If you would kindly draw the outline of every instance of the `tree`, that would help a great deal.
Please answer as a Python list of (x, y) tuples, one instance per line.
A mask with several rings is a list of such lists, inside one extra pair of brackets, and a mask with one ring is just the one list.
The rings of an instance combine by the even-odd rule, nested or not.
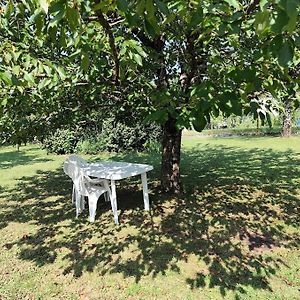
[(261, 44), (261, 48), (263, 52), (263, 68), (265, 85), (266, 89), (271, 93), (274, 98), (279, 100), (284, 108), (282, 110), (283, 126), (282, 132), (283, 136), (291, 136), (292, 114), (293, 110), (299, 106), (299, 101), (297, 92), (299, 89), (299, 62), (300, 56), (299, 47), (300, 43), (299, 10), (299, 1), (293, 0), (281, 0), (267, 5), (267, 1), (260, 1), (261, 5), (261, 10), (256, 15), (256, 31), (259, 37)]
[[(261, 103), (256, 96), (262, 92), (267, 91), (277, 95), (287, 88), (282, 83), (282, 76), (288, 79), (294, 91), (297, 86), (294, 79), (287, 75), (288, 71), (287, 66), (297, 64), (295, 53), (299, 4), (297, 0), (265, 1), (248, 1), (226, 0), (222, 1), (150, 0), (56, 1), (39, 0), (18, 2), (9, 1), (3, 13), (6, 17), (1, 20), (3, 28), (8, 28), (22, 17), (29, 34), (34, 32), (36, 41), (41, 44), (41, 48), (50, 45), (47, 63), (41, 55), (43, 70), (41, 74), (29, 73), (29, 78), (23, 71), (21, 80), (13, 71), (14, 66), (22, 64), (18, 61), (1, 66), (2, 85), (6, 86), (4, 99), (9, 99), (6, 85), (18, 90), (23, 87), (23, 82), (31, 81), (39, 86), (38, 96), (43, 102), (49, 93), (57, 99), (66, 87), (78, 92), (84, 86), (84, 91), (100, 108), (110, 104), (117, 109), (135, 108), (147, 115), (147, 120), (159, 122), (163, 128), (162, 151), (162, 190), (178, 193), (182, 190), (180, 175), (180, 157), (182, 129), (192, 127), (198, 131), (202, 131), (212, 116), (251, 113), (258, 117), (268, 120), (268, 114), (272, 107), (272, 103)], [(56, 75), (46, 88), (40, 85), (48, 79), (44, 71), (47, 64), (50, 69), (49, 73)], [(7, 39), (9, 43), (19, 33), (13, 32)], [(272, 46), (275, 38), (281, 41)], [(281, 76), (275, 76), (279, 68)], [(4, 108), (10, 101), (4, 100)], [(37, 57), (31, 57), (33, 63)], [(276, 28), (273, 24), (279, 24)]]

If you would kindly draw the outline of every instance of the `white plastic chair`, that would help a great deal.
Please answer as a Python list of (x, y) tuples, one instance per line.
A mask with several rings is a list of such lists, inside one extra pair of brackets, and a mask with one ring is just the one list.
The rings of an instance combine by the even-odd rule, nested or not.
[[(65, 174), (69, 176), (72, 180), (73, 184), (72, 193), (72, 201), (73, 203), (76, 201), (75, 192), (74, 178), (75, 174), (74, 169), (70, 164), (71, 161), (75, 161), (81, 166), (87, 166), (88, 164), (89, 163), (79, 156), (75, 155), (71, 155), (65, 160), (63, 169), (64, 169)], [(84, 204), (84, 197), (80, 197), (83, 202), (83, 206)]]
[[(72, 178), (72, 171), (71, 174), (68, 170), (69, 162), (72, 161), (76, 161), (79, 165), (81, 167), (85, 167), (89, 165), (89, 163), (81, 157), (76, 155), (72, 155), (68, 157), (68, 158), (64, 163), (64, 171), (72, 180), (74, 183), (74, 178)], [(93, 178), (89, 178), (90, 183), (103, 185), (103, 183), (105, 180), (106, 179)], [(75, 196), (75, 187), (73, 183), (72, 196), (72, 203), (74, 203), (76, 201)], [(105, 200), (107, 203), (109, 200), (107, 193), (104, 194)], [(81, 201), (83, 201), (83, 207), (84, 205), (84, 197), (81, 197)]]
[(84, 196), (88, 196), (89, 208), (89, 217), (91, 222), (94, 222), (95, 218), (96, 211), (98, 199), (103, 193), (107, 193), (108, 197), (111, 201), (112, 209), (114, 213), (114, 209), (115, 210), (110, 193), (110, 189), (107, 180), (92, 179), (84, 174), (83, 168), (89, 164), (78, 156), (72, 155), (64, 162), (64, 172), (72, 179), (73, 183), (73, 190), (72, 199), (75, 200), (76, 212), (77, 218), (84, 209)]

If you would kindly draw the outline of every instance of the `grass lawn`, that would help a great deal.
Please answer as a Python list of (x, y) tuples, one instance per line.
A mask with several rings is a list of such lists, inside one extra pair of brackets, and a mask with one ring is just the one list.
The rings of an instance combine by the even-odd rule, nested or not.
[(127, 181), (121, 181), (117, 188), (120, 226), (114, 225), (110, 204), (100, 200), (95, 223), (89, 223), (87, 212), (76, 220), (75, 209), (71, 202), (71, 181), (63, 174), (62, 164), (66, 156), (47, 155), (36, 146), (22, 147), (18, 153), (11, 147), (0, 147), (0, 299), (225, 299), (300, 299), (300, 137), (285, 139), (279, 137), (207, 138), (191, 135), (183, 138), (182, 173), (186, 193), (176, 198), (159, 193), (158, 186), (160, 156), (156, 154), (104, 155), (85, 157), (90, 160), (107, 159), (149, 163), (155, 168), (149, 175), (151, 213), (144, 212), (141, 185), (137, 177)]

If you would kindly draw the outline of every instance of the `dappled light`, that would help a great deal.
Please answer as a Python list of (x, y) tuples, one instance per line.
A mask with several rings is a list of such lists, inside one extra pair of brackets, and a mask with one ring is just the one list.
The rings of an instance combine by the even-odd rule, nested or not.
[[(0, 229), (5, 229), (11, 222), (30, 223), (35, 229), (6, 243), (3, 248), (7, 251), (16, 246), (20, 248), (18, 255), (19, 259), (32, 262), (40, 268), (50, 264), (59, 264), (57, 271), (64, 276), (70, 274), (78, 279), (86, 272), (94, 272), (104, 276), (110, 274), (122, 274), (124, 278), (134, 278), (136, 283), (142, 282), (148, 277), (167, 276), (171, 273), (179, 276), (192, 291), (201, 288), (218, 288), (220, 295), (226, 296), (229, 291), (234, 291), (239, 298), (249, 288), (271, 291), (270, 278), (275, 275), (284, 267), (290, 267), (276, 253), (299, 247), (299, 154), (292, 151), (274, 151), (270, 149), (240, 149), (235, 147), (208, 145), (202, 144), (198, 147), (184, 149), (182, 161), (182, 170), (184, 177), (185, 194), (175, 198), (167, 195), (160, 195), (156, 189), (158, 170), (156, 155), (146, 155), (140, 160), (154, 165), (155, 172), (149, 174), (150, 199), (152, 211), (148, 213), (144, 211), (141, 199), (142, 192), (135, 178), (119, 185), (118, 190), (119, 226), (114, 225), (109, 203), (99, 201), (95, 224), (87, 222), (87, 213), (75, 219), (75, 210), (71, 202), (71, 182), (63, 173), (61, 168), (51, 171), (38, 170), (35, 176), (22, 176), (15, 187), (8, 190), (1, 189)], [(135, 163), (140, 161), (135, 157)]]
[(29, 164), (31, 164), (31, 165), (35, 163), (44, 162), (50, 161), (51, 159), (44, 157), (46, 158), (41, 158), (36, 155), (31, 153), (28, 156), (28, 151), (32, 148), (26, 147), (26, 151), (22, 149), (23, 150), (16, 151), (18, 150), (12, 151), (8, 151), (0, 153), (0, 169), (13, 168), (11, 167)]

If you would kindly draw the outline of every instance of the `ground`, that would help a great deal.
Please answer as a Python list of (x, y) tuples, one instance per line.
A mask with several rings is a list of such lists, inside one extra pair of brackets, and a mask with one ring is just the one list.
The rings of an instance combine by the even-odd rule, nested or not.
[(195, 135), (189, 135), (183, 139), (182, 171), (185, 193), (177, 197), (173, 197), (159, 193), (158, 184), (160, 154), (101, 155), (84, 157), (90, 160), (107, 159), (149, 163), (155, 167), (149, 174), (150, 200), (152, 209), (150, 213), (144, 211), (141, 188), (138, 178), (122, 182), (117, 188), (120, 219), (120, 226), (115, 226), (109, 204), (101, 200), (99, 204), (95, 224), (89, 223), (87, 212), (76, 220), (74, 207), (71, 202), (71, 181), (63, 174), (62, 164), (66, 156), (48, 155), (37, 146), (21, 147), (19, 152), (10, 147), (0, 147), (0, 299), (257, 299), (300, 299), (300, 232), (300, 137), (285, 139), (278, 137), (206, 138)]

